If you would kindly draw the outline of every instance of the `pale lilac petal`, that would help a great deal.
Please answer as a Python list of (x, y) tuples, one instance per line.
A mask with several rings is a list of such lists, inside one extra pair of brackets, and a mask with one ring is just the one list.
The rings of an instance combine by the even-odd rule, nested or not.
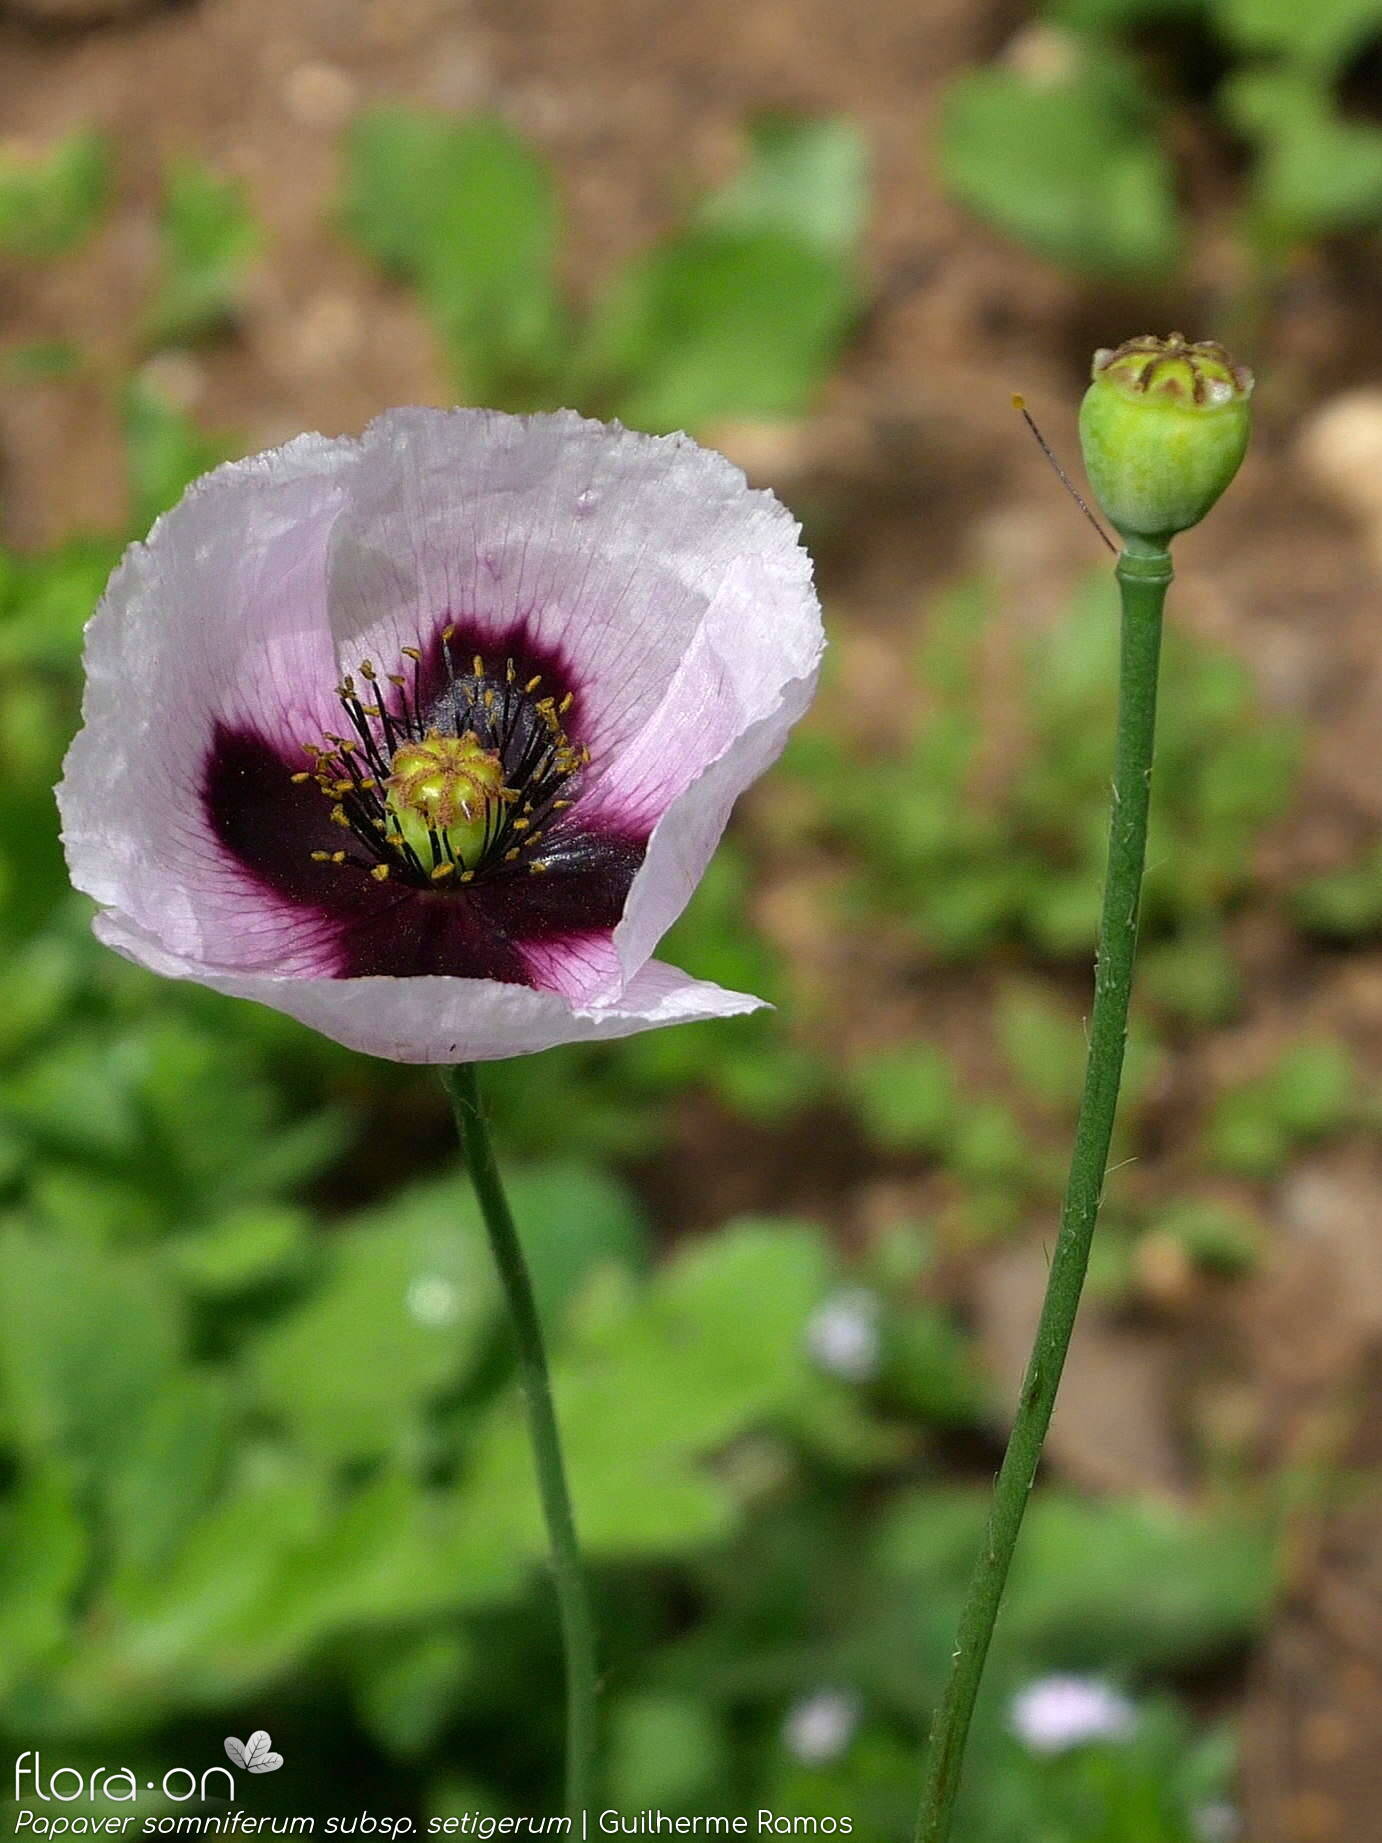
[(165, 977), (193, 979), (217, 991), (258, 1002), (284, 1012), (351, 1049), (394, 1061), (441, 1064), (506, 1058), (567, 1043), (616, 1039), (665, 1025), (745, 1014), (763, 1008), (763, 1001), (696, 980), (667, 964), (651, 960), (626, 986), (617, 1000), (607, 1005), (576, 1005), (557, 994), (493, 981), (446, 978), (288, 978), (216, 967), (168, 952), (157, 940), (106, 912), (93, 923), (99, 939), (124, 956)]
[[(684, 436), (649, 437), (569, 413), (517, 418), (490, 411), (396, 410), (371, 423), (332, 544), (329, 598), (341, 669), (351, 671), (361, 656), (388, 661), (445, 617), (464, 622), (503, 649), (521, 629), (542, 649), (569, 661), (583, 703), (582, 737), (595, 757), (590, 778), (597, 786), (620, 765), (619, 791), (638, 795), (651, 823), (680, 784), (721, 753), (743, 722), (752, 721), (763, 652), (776, 645), (778, 679), (807, 672), (820, 649), (820, 625), (795, 522), (770, 493), (749, 491), (740, 469)], [(690, 751), (683, 774), (672, 774), (658, 801), (657, 760), (674, 741)], [(778, 622), (788, 576), (794, 600), (785, 632)], [(645, 739), (625, 772), (618, 757), (638, 737)]]
[(736, 798), (779, 757), (791, 727), (810, 704), (815, 688), (815, 673), (788, 682), (774, 710), (737, 738), (728, 751), (683, 792), (659, 822), (629, 894), (623, 917), (614, 932), (622, 969), (630, 974), (652, 951), (657, 942), (684, 910), (721, 838)]
[(68, 755), (59, 800), (72, 881), (99, 902), (118, 908), (177, 953), (303, 972), (320, 963), (320, 952), (294, 911), (265, 901), (224, 854), (208, 827), (198, 778), (216, 720), (245, 725), (286, 744), (315, 736), (335, 718), (335, 666), (325, 614), (326, 539), (342, 502), (342, 474), (352, 465), (355, 444), (305, 435), (279, 450), (215, 470), (155, 525), (146, 542), (130, 546), (87, 630), (84, 724)]

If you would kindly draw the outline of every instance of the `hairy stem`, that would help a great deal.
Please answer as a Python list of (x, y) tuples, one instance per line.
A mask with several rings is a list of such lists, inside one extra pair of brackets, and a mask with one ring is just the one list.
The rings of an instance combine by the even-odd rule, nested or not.
[(948, 1680), (931, 1729), (916, 1843), (945, 1843), (949, 1836), (966, 1740), (1007, 1577), (1044, 1443), (1078, 1309), (1103, 1188), (1122, 1074), (1137, 936), (1137, 919), (1146, 849), (1163, 605), (1173, 572), (1167, 550), (1140, 543), (1121, 554), (1116, 569), (1122, 604), (1120, 687), (1108, 863), (1099, 933), (1086, 1071), (1069, 1177), (1042, 1310), (1011, 1433), (995, 1488), (985, 1535), (964, 1602)]
[(547, 1531), (564, 1648), (566, 1689), (566, 1808), (573, 1836), (582, 1834), (582, 1816), (591, 1809), (596, 1738), (597, 1667), (594, 1628), (564, 1466), (541, 1324), (528, 1268), (496, 1162), (473, 1064), (444, 1069), (442, 1079), (452, 1105), (468, 1170), (481, 1210), (504, 1291), (515, 1339), (535, 1469)]

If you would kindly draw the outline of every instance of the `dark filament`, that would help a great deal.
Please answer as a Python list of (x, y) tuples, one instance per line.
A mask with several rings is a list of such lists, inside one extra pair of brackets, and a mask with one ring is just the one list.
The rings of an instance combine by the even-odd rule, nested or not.
[[(548, 825), (570, 806), (573, 778), (589, 763), (589, 749), (570, 740), (563, 723), (573, 695), (543, 695), (541, 675), (522, 676), (512, 657), (493, 673), (477, 654), (469, 672), (457, 672), (451, 644), (456, 631), (448, 626), (440, 637), (445, 686), (429, 703), (424, 700), (421, 650), (411, 646), (401, 649), (412, 670), (381, 676), (367, 659), (336, 690), (351, 734), (326, 733), (321, 744), (302, 745), (313, 766), (293, 777), (299, 783), (312, 778), (333, 803), (331, 819), (350, 835), (337, 852), (312, 851), (315, 861), (355, 865), (382, 882), (392, 877), (429, 889), (515, 872), (542, 873), (549, 868), (539, 849)], [(404, 837), (391, 817), (386, 788), (396, 750), (431, 736), (461, 737), (473, 734), (482, 749), (496, 755), (503, 772), (503, 794), (485, 805), (485, 834), (473, 866), (459, 863), (445, 833), (429, 832), (430, 866)]]

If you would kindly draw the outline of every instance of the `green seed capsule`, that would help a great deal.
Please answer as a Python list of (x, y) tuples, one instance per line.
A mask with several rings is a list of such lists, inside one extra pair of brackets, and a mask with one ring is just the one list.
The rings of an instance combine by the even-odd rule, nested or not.
[(1164, 340), (1147, 335), (1096, 353), (1079, 420), (1085, 469), (1098, 503), (1121, 536), (1161, 546), (1203, 518), (1236, 474), (1249, 440), (1252, 374), (1214, 341), (1191, 343), (1175, 332)]

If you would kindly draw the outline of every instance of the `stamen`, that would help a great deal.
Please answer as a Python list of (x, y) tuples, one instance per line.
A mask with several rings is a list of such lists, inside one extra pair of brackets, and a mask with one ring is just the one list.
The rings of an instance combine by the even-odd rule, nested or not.
[[(314, 861), (354, 865), (382, 884), (394, 877), (422, 887), (469, 884), (492, 874), (512, 874), (516, 866), (542, 875), (552, 864), (531, 856), (548, 816), (569, 810), (574, 803), (565, 784), (590, 760), (589, 748), (569, 736), (561, 721), (575, 701), (571, 690), (539, 696), (543, 673), (521, 674), (521, 662), (509, 655), (491, 678), (483, 653), (472, 654), (472, 676), (457, 678), (450, 645), (457, 629), (450, 623), (440, 631), (445, 686), (424, 688), (424, 647), (401, 647), (400, 657), (411, 662), (412, 674), (384, 671), (367, 658), (335, 690), (353, 735), (324, 732), (323, 742), (301, 744), (310, 766), (290, 776), (294, 786), (314, 781), (331, 803), (329, 821), (358, 838), (364, 857), (343, 851), (310, 853)], [(373, 687), (371, 703), (362, 701), (356, 682)], [(393, 689), (394, 702), (380, 694), (385, 684)]]

